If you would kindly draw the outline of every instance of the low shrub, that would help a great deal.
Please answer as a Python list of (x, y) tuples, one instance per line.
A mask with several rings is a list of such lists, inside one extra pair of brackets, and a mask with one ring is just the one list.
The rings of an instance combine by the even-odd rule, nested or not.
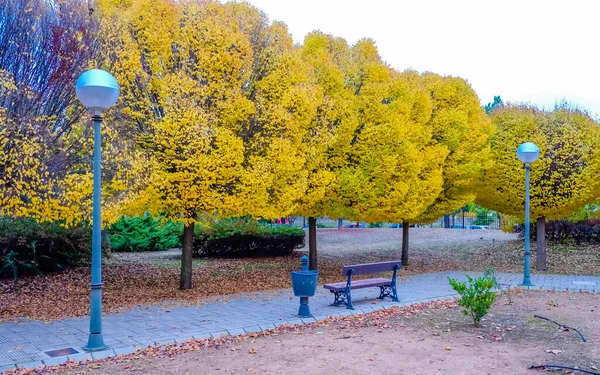
[[(563, 244), (570, 243), (580, 244), (586, 242), (600, 242), (600, 220), (596, 219), (585, 220), (574, 222), (564, 219), (559, 220), (551, 220), (547, 221), (545, 226), (546, 238), (550, 242)], [(530, 235), (532, 240), (537, 240), (537, 235), (536, 227), (535, 223), (531, 223), (530, 228)], [(524, 225), (519, 225), (516, 230), (522, 238), (524, 235)]]
[(279, 226), (271, 226), (256, 222), (250, 217), (213, 220), (203, 224), (195, 231), (194, 250), (194, 256), (237, 257), (235, 258), (269, 256), (283, 256), (291, 254), (293, 250), (303, 247), (305, 243), (305, 232), (301, 229), (283, 225)]
[(504, 232), (510, 233), (515, 232), (519, 232), (517, 231), (522, 230), (522, 226), (521, 221), (518, 217), (510, 215), (500, 215), (500, 229)]
[(22, 218), (0, 217), (0, 277), (11, 277), (16, 280), (23, 275), (42, 274), (88, 263), (91, 258), (91, 227), (87, 225), (65, 228), (58, 222), (48, 223), (41, 223), (29, 218)]
[(123, 252), (159, 251), (182, 246), (181, 239), (183, 228), (181, 223), (166, 221), (161, 218), (145, 217), (122, 217), (120, 220), (111, 225), (108, 229), (110, 237), (112, 251)]
[(468, 282), (460, 282), (452, 278), (448, 278), (449, 282), (452, 287), (461, 297), (458, 304), (464, 308), (463, 313), (468, 316), (472, 317), (475, 326), (478, 328), (482, 317), (486, 315), (489, 309), (496, 300), (496, 295), (493, 289), (498, 285), (492, 269), (488, 269), (480, 278), (473, 278), (467, 275)]

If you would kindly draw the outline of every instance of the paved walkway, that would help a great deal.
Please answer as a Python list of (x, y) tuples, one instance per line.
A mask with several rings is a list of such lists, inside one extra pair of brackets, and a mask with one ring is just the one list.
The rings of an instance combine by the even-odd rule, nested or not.
[[(447, 281), (448, 276), (464, 280), (464, 272), (444, 272), (400, 277), (398, 286), (401, 303), (377, 300), (378, 289), (367, 289), (353, 291), (354, 311), (330, 305), (333, 299), (331, 294), (322, 288), (318, 288), (317, 295), (309, 301), (314, 319), (297, 319), (298, 298), (294, 298), (290, 289), (271, 292), (243, 294), (222, 302), (211, 300), (198, 307), (140, 307), (126, 313), (116, 313), (105, 316), (103, 320), (104, 337), (109, 349), (100, 352), (86, 353), (82, 348), (88, 341), (89, 317), (73, 318), (47, 323), (35, 321), (0, 324), (0, 373), (17, 366), (36, 367), (42, 364), (53, 365), (64, 363), (69, 359), (80, 360), (85, 358), (96, 359), (133, 352), (137, 348), (157, 343), (163, 344), (183, 341), (190, 338), (201, 338), (240, 334), (268, 329), (285, 323), (300, 324), (333, 316), (367, 313), (379, 309), (410, 304), (455, 296)], [(532, 275), (534, 288), (596, 292), (600, 292), (600, 277), (557, 275)], [(497, 274), (497, 279), (504, 288), (518, 285), (522, 280), (522, 275), (512, 274)], [(74, 348), (79, 353), (67, 356), (49, 357), (45, 351)]]

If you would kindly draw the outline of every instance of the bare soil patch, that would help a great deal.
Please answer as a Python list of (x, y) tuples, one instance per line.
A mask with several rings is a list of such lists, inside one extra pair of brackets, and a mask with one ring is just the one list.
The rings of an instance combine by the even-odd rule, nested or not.
[[(597, 316), (600, 311), (599, 295), (578, 293), (529, 291), (511, 294), (510, 303), (507, 294), (503, 294), (483, 322), (482, 328), (475, 328), (454, 304), (446, 302), (432, 304), (427, 307), (395, 308), (366, 315), (346, 317), (299, 327), (286, 327), (274, 330), (265, 335), (241, 336), (223, 341), (188, 342), (182, 347), (153, 348), (136, 354), (69, 370), (67, 374), (180, 374), (184, 373), (205, 374), (328, 374), (334, 372), (365, 374), (371, 373), (390, 374), (536, 374), (541, 371), (527, 369), (532, 365), (551, 363), (597, 371), (600, 366), (600, 323)], [(555, 325), (533, 317), (537, 313), (581, 330), (588, 342), (583, 342), (575, 332), (561, 330)]]

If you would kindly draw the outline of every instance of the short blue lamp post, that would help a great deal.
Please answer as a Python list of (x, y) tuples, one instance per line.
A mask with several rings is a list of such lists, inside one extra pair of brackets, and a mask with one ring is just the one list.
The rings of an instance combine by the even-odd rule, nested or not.
[(308, 267), (309, 258), (306, 256), (302, 256), (301, 261), (302, 266), (301, 271), (290, 272), (293, 290), (296, 297), (300, 297), (300, 305), (298, 315), (301, 318), (308, 318), (312, 317), (308, 303), (308, 298), (315, 295), (319, 272), (316, 270), (309, 270)]
[(530, 271), (530, 193), (529, 189), (530, 181), (530, 163), (533, 163), (539, 157), (539, 148), (533, 143), (527, 142), (520, 145), (517, 150), (517, 156), (519, 160), (525, 164), (526, 175), (525, 190), (525, 216), (524, 227), (525, 231), (524, 248), (524, 278), (521, 286), (532, 286)]
[(110, 109), (116, 102), (119, 96), (119, 86), (114, 77), (104, 70), (92, 69), (81, 74), (76, 83), (76, 94), (82, 105), (93, 112), (94, 129), (93, 196), (93, 219), (92, 250), (92, 278), (90, 286), (91, 290), (90, 317), (90, 332), (87, 345), (84, 349), (90, 351), (95, 351), (105, 349), (102, 331), (102, 290), (103, 286), (101, 274), (102, 258), (101, 228), (102, 224), (101, 217), (101, 124), (102, 120), (101, 111)]

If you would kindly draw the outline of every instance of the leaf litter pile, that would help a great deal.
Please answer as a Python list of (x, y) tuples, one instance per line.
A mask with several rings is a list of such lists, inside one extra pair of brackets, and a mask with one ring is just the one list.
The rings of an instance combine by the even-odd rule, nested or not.
[[(167, 264), (147, 261), (125, 262), (110, 261), (103, 265), (103, 313), (109, 313), (126, 311), (136, 306), (163, 305), (161, 304), (184, 306), (196, 305), (206, 298), (240, 293), (291, 288), (289, 272), (300, 269), (300, 258), (302, 254), (296, 254), (286, 257), (246, 259), (211, 259), (194, 263), (193, 276), (193, 288), (189, 290), (179, 290), (179, 275), (178, 260)], [(90, 285), (90, 268), (80, 267), (44, 277), (30, 277), (19, 280), (18, 289), (14, 288), (13, 280), (0, 280), (0, 321), (23, 317), (35, 320), (52, 320), (89, 315)], [(324, 257), (319, 260), (319, 283), (340, 281), (343, 262), (337, 259), (328, 259)]]
[[(244, 259), (194, 259), (193, 290), (179, 291), (179, 250), (174, 251), (114, 254), (103, 266), (103, 308), (105, 313), (122, 312), (140, 305), (194, 305), (209, 297), (230, 295), (238, 293), (291, 288), (289, 272), (300, 269), (300, 251), (288, 257)], [(480, 271), (491, 265), (499, 272), (522, 272), (522, 242), (513, 235), (494, 231), (466, 231), (450, 229), (431, 229), (411, 228), (410, 265), (402, 269), (400, 276), (453, 270)], [(10, 279), (0, 279), (0, 321), (22, 317), (38, 320), (51, 320), (88, 315), (89, 311), (89, 293), (90, 267), (82, 267), (43, 277), (29, 277), (19, 280), (17, 290)], [(319, 247), (319, 283), (343, 281), (340, 271), (343, 265), (400, 259), (401, 229), (328, 229), (317, 231)], [(600, 275), (600, 246), (582, 246), (578, 247), (550, 247), (549, 252), (550, 273)]]
[[(103, 312), (108, 313), (123, 311), (138, 305), (155, 305), (165, 303), (175, 303), (179, 305), (192, 305), (207, 297), (290, 287), (289, 271), (299, 269), (299, 255), (281, 258), (210, 260), (195, 265), (193, 273), (193, 289), (185, 291), (179, 290), (179, 269), (175, 266), (165, 266), (158, 263), (117, 263), (109, 262), (103, 266)], [(82, 267), (43, 277), (31, 277), (19, 280), (18, 289), (14, 288), (12, 280), (0, 280), (0, 319), (8, 319), (22, 317), (39, 320), (50, 320), (89, 315), (89, 296), (90, 268)], [(320, 271), (324, 281), (333, 279), (333, 275), (339, 275), (338, 265), (323, 262)]]

